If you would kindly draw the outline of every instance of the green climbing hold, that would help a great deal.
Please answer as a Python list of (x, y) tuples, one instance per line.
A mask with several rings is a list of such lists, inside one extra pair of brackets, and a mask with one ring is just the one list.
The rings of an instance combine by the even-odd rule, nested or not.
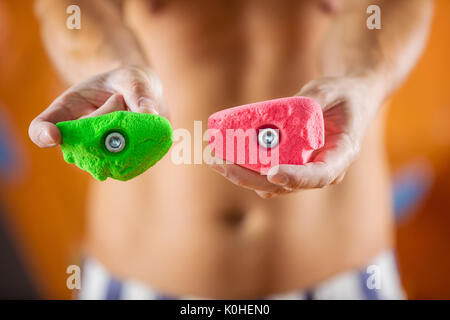
[(80, 168), (92, 174), (96, 179), (103, 181), (110, 177), (117, 180), (127, 181), (141, 174), (158, 162), (168, 151), (172, 144), (172, 129), (169, 121), (165, 118), (157, 115), (137, 113), (124, 111), (118, 111), (96, 117), (60, 122), (56, 124), (62, 135), (62, 142), (61, 146), (65, 161), (75, 164)]

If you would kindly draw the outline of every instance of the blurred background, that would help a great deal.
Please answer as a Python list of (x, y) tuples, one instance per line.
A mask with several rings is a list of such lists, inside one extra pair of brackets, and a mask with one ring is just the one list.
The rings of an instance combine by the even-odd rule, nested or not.
[[(71, 299), (72, 293), (66, 286), (66, 267), (79, 259), (80, 241), (83, 233), (85, 192), (88, 176), (65, 164), (59, 150), (39, 150), (29, 140), (27, 132), (30, 121), (46, 107), (65, 87), (50, 64), (41, 44), (37, 21), (33, 15), (33, 0), (0, 0), (0, 298), (20, 298)], [(450, 36), (450, 0), (437, 0), (431, 36), (425, 53), (405, 84), (393, 97), (388, 117), (386, 140), (391, 168), (397, 226), (397, 250), (402, 281), (409, 299), (450, 299)]]

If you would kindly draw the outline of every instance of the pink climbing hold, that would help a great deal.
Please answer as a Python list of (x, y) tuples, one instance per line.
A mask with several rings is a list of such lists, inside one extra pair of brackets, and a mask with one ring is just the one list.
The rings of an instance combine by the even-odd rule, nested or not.
[(310, 98), (304, 97), (290, 97), (249, 104), (223, 110), (211, 115), (208, 120), (209, 143), (213, 152), (217, 157), (255, 171), (266, 174), (271, 167), (281, 164), (301, 165), (308, 162), (314, 150), (321, 148), (324, 144), (324, 127), (323, 114), (321, 108), (317, 102)]

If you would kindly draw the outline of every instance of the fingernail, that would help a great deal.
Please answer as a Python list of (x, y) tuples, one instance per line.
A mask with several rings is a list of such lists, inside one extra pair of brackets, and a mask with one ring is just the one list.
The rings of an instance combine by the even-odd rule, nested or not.
[(272, 198), (273, 195), (270, 193), (266, 192), (262, 192), (258, 194), (264, 199), (268, 199)]
[(143, 98), (145, 97), (138, 99), (138, 105), (139, 109), (143, 109), (152, 114), (159, 115), (158, 111), (156, 109), (153, 101), (147, 98)]
[(225, 173), (225, 170), (223, 166), (219, 165), (212, 165), (212, 166), (214, 169), (215, 170), (222, 175), (226, 174)]
[(279, 169), (279, 166), (275, 166), (271, 168), (270, 168), (267, 174), (269, 176), (273, 176), (277, 174)]
[(288, 179), (285, 175), (281, 174), (275, 174), (277, 175), (270, 176), (269, 175), (268, 180), (272, 183), (283, 186), (288, 184)]
[(54, 140), (49, 134), (47, 131), (43, 130), (42, 130), (39, 135), (38, 139), (42, 145), (52, 146), (56, 145), (55, 141)]
[(148, 109), (150, 113), (155, 115), (159, 115), (159, 113), (156, 109), (152, 108), (150, 108)]

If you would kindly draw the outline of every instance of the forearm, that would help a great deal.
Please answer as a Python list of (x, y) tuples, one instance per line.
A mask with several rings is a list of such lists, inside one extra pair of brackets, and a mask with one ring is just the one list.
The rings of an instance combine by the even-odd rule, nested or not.
[[(338, 18), (329, 35), (323, 48), (324, 56), (322, 64), (322, 71), (325, 76), (355, 76), (367, 80), (373, 89), (374, 93), (381, 102), (399, 87), (417, 61), (425, 46), (432, 14), (432, 0), (377, 0), (371, 1), (349, 0), (345, 2), (342, 15)], [(381, 29), (370, 30), (366, 25), (366, 21), (369, 16), (365, 11), (370, 4), (378, 5), (381, 10)]]
[[(123, 65), (146, 65), (147, 61), (133, 35), (122, 22), (120, 1), (102, 0), (36, 0), (36, 13), (41, 25), (41, 31), (44, 44), (54, 64), (65, 80), (72, 84), (82, 80), (92, 75), (104, 72)], [(66, 27), (66, 20), (69, 16), (66, 12), (66, 8), (74, 3), (81, 8), (81, 30), (71, 30)]]

